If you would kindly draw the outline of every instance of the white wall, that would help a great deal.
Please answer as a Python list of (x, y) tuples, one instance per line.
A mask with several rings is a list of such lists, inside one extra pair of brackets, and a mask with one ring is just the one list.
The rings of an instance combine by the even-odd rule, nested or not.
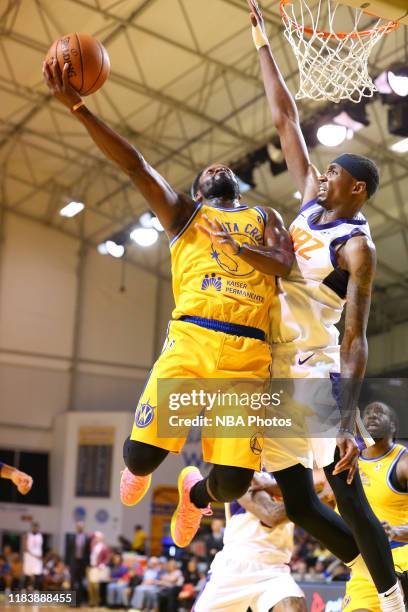
[(389, 371), (408, 367), (408, 322), (397, 326), (385, 333), (369, 337), (369, 356), (367, 374), (372, 376)]
[[(80, 259), (79, 241), (32, 221), (7, 213), (3, 229), (4, 240), (0, 250), (0, 423), (3, 436), (6, 428), (12, 433), (13, 427), (28, 423), (49, 432), (54, 416), (66, 410), (106, 410), (133, 411), (141, 388), (154, 360), (158, 343), (164, 336), (172, 305), (171, 285), (162, 280), (157, 301), (157, 277), (127, 263), (125, 292), (120, 291), (122, 262), (100, 255), (93, 249), (87, 249), (82, 265), (82, 272), (78, 270)], [(75, 356), (75, 384), (72, 389), (73, 356)], [(79, 339), (76, 349), (74, 342), (76, 331)], [(80, 314), (76, 322), (77, 307)]]

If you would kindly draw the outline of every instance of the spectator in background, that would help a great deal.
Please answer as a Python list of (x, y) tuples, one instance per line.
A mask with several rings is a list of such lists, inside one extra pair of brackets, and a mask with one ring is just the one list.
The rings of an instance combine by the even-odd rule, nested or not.
[(337, 560), (333, 563), (334, 567), (330, 568), (330, 580), (334, 582), (337, 581), (347, 581), (350, 577), (350, 571), (341, 561)]
[(193, 556), (188, 562), (187, 566), (183, 573), (184, 583), (182, 588), (178, 596), (179, 606), (184, 610), (190, 610), (199, 592), (197, 585), (199, 584), (201, 577), (200, 573), (198, 569), (197, 559)]
[(127, 538), (122, 535), (121, 535), (117, 537), (118, 543), (118, 548), (119, 548), (121, 552), (128, 552), (132, 550), (132, 543)]
[(23, 564), (19, 554), (13, 552), (8, 562), (10, 569), (9, 582), (6, 588), (12, 591), (19, 590), (22, 586), (24, 580), (23, 569)]
[(86, 573), (86, 569), (89, 565), (90, 561), (90, 537), (84, 531), (84, 522), (76, 522), (76, 534), (67, 534), (66, 545), (66, 550), (65, 561), (70, 573), (70, 589), (76, 592), (76, 604), (79, 608), (84, 598), (84, 582)]
[(134, 535), (132, 543), (132, 550), (137, 553), (141, 555), (145, 555), (145, 545), (146, 535), (141, 525), (135, 525), (134, 530)]
[(10, 573), (10, 567), (5, 557), (1, 556), (0, 557), (0, 590), (2, 591), (6, 589), (8, 580)]
[(180, 569), (178, 568), (177, 563), (174, 559), (170, 559), (166, 564), (166, 568), (160, 577), (159, 584), (161, 587), (159, 597), (159, 606), (160, 612), (177, 612), (177, 608), (178, 596), (184, 581), (183, 575)]
[(90, 564), (87, 575), (88, 581), (88, 602), (90, 606), (99, 606), (100, 600), (100, 584), (109, 582), (110, 573), (108, 565), (110, 560), (111, 555), (110, 550), (104, 541), (104, 534), (99, 531), (95, 532), (90, 544)]
[(223, 547), (223, 537), (224, 521), (220, 519), (213, 519), (211, 523), (211, 533), (204, 537), (204, 541), (206, 549), (206, 560), (208, 564), (211, 564), (217, 552), (221, 551)]
[(8, 564), (10, 564), (10, 563), (13, 553), (12, 547), (8, 544), (7, 544), (3, 546), (2, 555)]
[(200, 579), (200, 575), (199, 571), (196, 557), (192, 557), (188, 562), (187, 566), (183, 574), (184, 582), (186, 584), (191, 584), (196, 587)]
[(127, 589), (123, 593), (125, 607), (129, 607), (131, 601), (136, 587), (137, 587), (142, 583), (144, 574), (143, 569), (140, 563), (135, 563), (132, 568), (129, 569), (129, 576)]
[(110, 581), (107, 587), (107, 603), (109, 607), (119, 606), (122, 607), (126, 605), (126, 590), (128, 587), (128, 581), (130, 576), (128, 567), (123, 562), (122, 555), (118, 553), (115, 553), (112, 558), (110, 569)]
[(300, 581), (305, 581), (307, 577), (307, 570), (308, 570), (306, 561), (302, 559), (299, 559), (293, 566), (292, 575), (295, 580)]
[(52, 551), (47, 554), (44, 560), (44, 580), (43, 584), (44, 590), (55, 591), (65, 589), (69, 587), (69, 573), (67, 568), (59, 556), (54, 552)]
[(157, 612), (159, 603), (159, 582), (161, 575), (160, 563), (157, 557), (151, 557), (148, 562), (148, 566), (144, 574), (143, 580), (141, 584), (135, 588), (131, 601), (131, 608), (138, 610)]
[(39, 526), (38, 523), (32, 523), (31, 529), (28, 533), (24, 535), (23, 544), (23, 571), (25, 578), (25, 587), (32, 587), (36, 590), (40, 589), (42, 584), (43, 564), (43, 537), (39, 530)]

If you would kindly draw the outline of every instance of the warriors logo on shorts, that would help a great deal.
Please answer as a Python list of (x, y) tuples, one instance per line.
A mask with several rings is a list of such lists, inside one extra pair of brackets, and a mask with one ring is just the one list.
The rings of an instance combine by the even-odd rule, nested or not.
[(152, 422), (154, 418), (154, 411), (156, 407), (150, 405), (149, 400), (145, 403), (139, 404), (136, 410), (135, 417), (135, 425), (139, 428), (145, 428), (149, 426)]
[(263, 437), (259, 434), (254, 434), (250, 440), (250, 447), (252, 451), (255, 455), (260, 455), (262, 452), (262, 445)]

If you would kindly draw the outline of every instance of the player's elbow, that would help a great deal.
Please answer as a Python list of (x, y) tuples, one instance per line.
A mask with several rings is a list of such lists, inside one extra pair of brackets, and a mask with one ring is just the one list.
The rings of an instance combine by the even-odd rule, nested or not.
[(272, 117), (274, 124), (279, 133), (283, 132), (289, 127), (293, 127), (293, 124), (298, 124), (298, 116), (296, 112), (291, 109), (287, 109), (283, 110), (276, 108), (274, 113)]
[(129, 155), (122, 165), (122, 169), (132, 178), (150, 175), (150, 166), (143, 157), (133, 146)]

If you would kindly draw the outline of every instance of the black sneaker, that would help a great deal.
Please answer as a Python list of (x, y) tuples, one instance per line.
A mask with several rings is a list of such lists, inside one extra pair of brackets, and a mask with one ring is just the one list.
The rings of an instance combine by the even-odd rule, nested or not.
[(400, 573), (401, 572), (396, 572), (397, 577), (399, 580), (401, 585), (402, 591), (403, 589), (404, 601), (406, 610), (408, 610), (408, 571), (407, 571)]

